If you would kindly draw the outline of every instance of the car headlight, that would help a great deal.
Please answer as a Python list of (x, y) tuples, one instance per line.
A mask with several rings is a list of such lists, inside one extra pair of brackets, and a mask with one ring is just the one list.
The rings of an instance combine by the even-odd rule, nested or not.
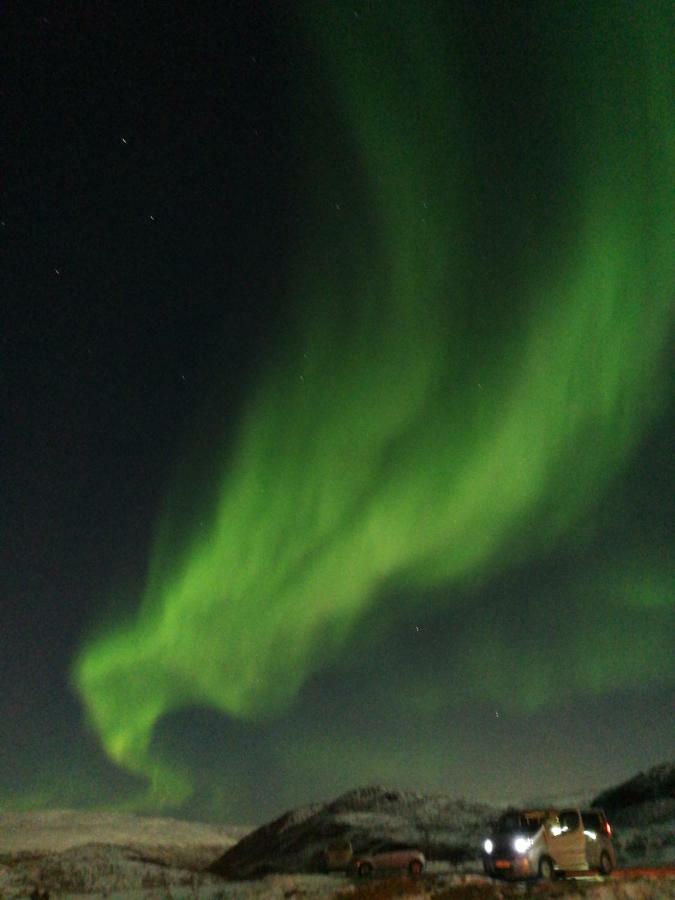
[(525, 853), (532, 845), (532, 840), (525, 837), (520, 836), (516, 837), (513, 843), (514, 848), (517, 853)]
[(491, 854), (494, 846), (492, 841), (490, 839), (486, 839), (483, 844), (484, 849), (487, 854)]

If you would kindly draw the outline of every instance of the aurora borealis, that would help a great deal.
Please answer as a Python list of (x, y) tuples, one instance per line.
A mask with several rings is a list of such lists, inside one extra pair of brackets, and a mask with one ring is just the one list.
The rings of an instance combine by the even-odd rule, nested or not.
[[(662, 696), (673, 684), (673, 572), (666, 500), (657, 489), (672, 398), (672, 366), (675, 123), (670, 101), (672, 20), (667, 3), (543, 4), (473, 12), (466, 4), (389, 2), (307, 4), (279, 27), (299, 57), (289, 69), (285, 138), (294, 142), (282, 191), (298, 197), (283, 264), (274, 277), (277, 307), (260, 312), (265, 349), (235, 387), (218, 371), (180, 424), (193, 438), (189, 452), (177, 441), (146, 551), (146, 572), (119, 604), (90, 603), (67, 668), (91, 730), (113, 765), (141, 780), (129, 804), (144, 808), (188, 808), (199, 774), (185, 734), (193, 709), (278, 744), (276, 775), (309, 764), (311, 788), (319, 795), (341, 765), (346, 779), (400, 777), (412, 765), (424, 781), (447, 752), (458, 772), (476, 755), (469, 738), (448, 738), (447, 727), (467, 707), (511, 719), (511, 733), (484, 740), (511, 742), (506, 758), (551, 708), (564, 720), (574, 703), (600, 721), (597, 703), (639, 708), (640, 691)], [(227, 797), (244, 762), (230, 760), (219, 771), (222, 810), (250, 808)], [(352, 718), (354, 695), (371, 708), (389, 750)], [(412, 713), (420, 727), (400, 735), (395, 720)], [(253, 265), (270, 250), (246, 243)], [(232, 747), (224, 739), (217, 754), (227, 759)], [(212, 309), (224, 302), (213, 287)], [(296, 799), (290, 787), (279, 803)]]

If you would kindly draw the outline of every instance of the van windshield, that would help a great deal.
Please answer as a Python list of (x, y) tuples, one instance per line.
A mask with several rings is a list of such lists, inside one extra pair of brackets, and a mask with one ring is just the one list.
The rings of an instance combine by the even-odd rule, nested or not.
[(543, 821), (538, 817), (532, 817), (517, 813), (504, 813), (497, 822), (496, 827), (496, 833), (508, 833), (517, 832), (532, 835), (538, 831)]

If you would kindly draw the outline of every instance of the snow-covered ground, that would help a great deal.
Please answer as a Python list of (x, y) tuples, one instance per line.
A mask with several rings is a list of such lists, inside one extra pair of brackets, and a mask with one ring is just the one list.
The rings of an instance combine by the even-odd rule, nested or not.
[(228, 847), (240, 839), (251, 828), (239, 826), (219, 826), (174, 819), (110, 812), (94, 812), (64, 809), (56, 810), (0, 813), (0, 854), (33, 850), (55, 852), (89, 843), (136, 844), (157, 846), (170, 845), (210, 845)]
[(196, 900), (266, 900), (294, 896), (301, 891), (304, 897), (329, 898), (346, 885), (345, 876), (305, 876), (273, 875), (261, 880), (245, 882), (225, 882), (222, 878), (180, 866), (180, 852), (176, 861), (172, 861), (172, 850), (165, 845), (164, 860), (159, 862), (153, 850), (147, 853), (124, 846), (92, 843), (55, 853), (39, 854), (20, 853), (0, 864), (0, 897), (4, 900), (17, 900), (35, 896), (54, 898), (143, 898), (147, 900)]
[(606, 881), (596, 878), (533, 886), (497, 883), (479, 874), (451, 872), (447, 865), (440, 864), (430, 867), (431, 874), (416, 882), (406, 877), (355, 881), (343, 875), (270, 875), (262, 879), (244, 882), (225, 882), (216, 878), (170, 867), (161, 867), (129, 857), (124, 849), (101, 845), (91, 845), (34, 862), (34, 867), (23, 865), (3, 871), (0, 866), (0, 897), (4, 900), (23, 900), (35, 896), (73, 900), (113, 899), (128, 900), (287, 900), (291, 898), (306, 900), (369, 900), (399, 897), (421, 900), (502, 900), (524, 896), (593, 900), (667, 900), (675, 898), (675, 878), (660, 880), (642, 878)]
[(147, 897), (191, 897), (214, 896), (223, 883), (204, 874), (203, 869), (250, 830), (240, 826), (217, 826), (168, 818), (155, 818), (129, 814), (67, 810), (0, 814), (0, 898), (26, 898), (34, 891), (56, 897), (132, 895)]

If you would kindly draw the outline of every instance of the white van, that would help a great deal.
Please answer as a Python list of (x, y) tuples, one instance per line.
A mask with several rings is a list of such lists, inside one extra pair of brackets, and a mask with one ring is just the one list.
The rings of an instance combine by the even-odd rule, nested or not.
[(570, 808), (538, 810), (508, 810), (498, 819), (492, 834), (483, 844), (483, 861), (485, 872), (493, 878), (527, 878), (536, 877), (549, 880), (569, 872), (596, 870), (607, 876), (616, 865), (616, 856), (611, 837), (611, 827), (603, 811), (599, 809), (584, 810)]

